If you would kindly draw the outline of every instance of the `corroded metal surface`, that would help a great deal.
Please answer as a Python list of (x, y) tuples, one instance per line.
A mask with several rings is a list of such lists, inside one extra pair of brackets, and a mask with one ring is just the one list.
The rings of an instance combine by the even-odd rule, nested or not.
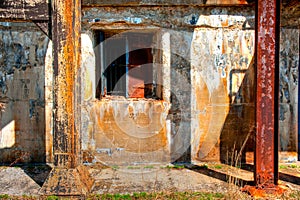
[(14, 19), (23, 20), (48, 20), (49, 18), (49, 5), (47, 0), (22, 0), (21, 3), (19, 1), (11, 0), (1, 0), (0, 3), (0, 19), (11, 20), (16, 20)]
[(47, 21), (39, 21), (35, 22), (36, 26), (45, 34), (51, 39), (51, 28), (50, 30), (51, 23), (50, 23)]
[(85, 167), (79, 166), (80, 162), (79, 155), (80, 150), (79, 139), (79, 134), (75, 127), (75, 116), (76, 112), (75, 103), (75, 77), (80, 65), (80, 60), (81, 54), (80, 49), (81, 45), (80, 40), (81, 20), (81, 0), (55, 0), (52, 5), (53, 11), (53, 23), (52, 35), (54, 50), (53, 54), (54, 60), (54, 68), (55, 88), (54, 107), (55, 111), (54, 118), (54, 140), (53, 145), (55, 166), (48, 177), (40, 191), (41, 194), (51, 194), (67, 196), (78, 196), (85, 195), (93, 185), (93, 181)]
[(279, 11), (279, 1), (275, 0), (264, 0), (262, 1), (258, 1), (257, 6), (257, 18), (256, 41), (256, 48), (257, 80), (257, 91), (256, 114), (256, 151), (255, 174), (255, 182), (257, 186), (264, 186), (277, 184), (278, 176), (278, 149), (277, 145), (278, 135), (278, 85), (278, 54), (277, 54), (279, 38), (279, 22), (278, 20), (280, 15)]
[(175, 1), (171, 0), (162, 0), (158, 1), (148, 0), (100, 0), (83, 0), (83, 5), (86, 6), (93, 6), (98, 5), (96, 6), (111, 5), (115, 6), (118, 5), (168, 5), (240, 5), (247, 4), (247, 0), (179, 0)]
[(54, 49), (54, 64), (55, 86), (55, 101), (54, 144), (54, 157), (56, 166), (69, 167), (73, 168), (73, 167), (77, 166), (78, 144), (79, 138), (75, 132), (74, 113), (74, 99), (75, 95), (74, 92), (75, 74), (80, 65), (80, 35), (79, 37), (80, 29), (80, 14), (81, 8), (79, 0), (75, 1), (69, 0), (58, 0), (53, 2), (53, 27), (52, 34)]

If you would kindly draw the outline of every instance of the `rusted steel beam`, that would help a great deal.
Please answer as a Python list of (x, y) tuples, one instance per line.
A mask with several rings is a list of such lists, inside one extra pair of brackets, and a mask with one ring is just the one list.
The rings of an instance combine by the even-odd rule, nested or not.
[(20, 1), (12, 0), (1, 0), (0, 3), (0, 19), (5, 20), (29, 20), (27, 21), (35, 20), (44, 21), (49, 20), (49, 9), (50, 3), (49, 5), (48, 0), (24, 0)]
[(79, 90), (80, 85), (76, 85), (76, 75), (80, 69), (81, 47), (80, 39), (81, 25), (81, 0), (52, 0), (52, 32), (54, 67), (55, 86), (54, 89), (54, 107), (55, 111), (54, 116), (54, 132), (53, 145), (55, 166), (52, 170), (40, 191), (41, 195), (75, 196), (79, 196), (84, 195), (89, 192), (93, 184), (93, 180), (88, 171), (84, 166), (80, 165), (80, 148), (79, 131), (75, 125), (75, 117), (77, 114), (80, 119), (80, 113), (76, 112), (76, 98), (80, 98), (80, 94), (75, 92)]
[(140, 6), (147, 5), (145, 6), (160, 5), (166, 5), (170, 6), (183, 5), (207, 5), (205, 4), (212, 5), (246, 5), (248, 1), (244, 0), (176, 0), (178, 1), (170, 0), (151, 1), (135, 0), (83, 0), (82, 3), (83, 6)]
[(243, 5), (247, 4), (247, 1), (245, 0), (207, 0), (206, 4), (211, 5), (209, 4), (216, 5)]
[(61, 167), (74, 168), (78, 166), (79, 142), (79, 136), (75, 129), (75, 108), (74, 104), (75, 100), (75, 75), (77, 70), (78, 72), (80, 65), (80, 43), (81, 21), (81, 0), (54, 0), (52, 7), (53, 12), (52, 15), (52, 37), (54, 53), (53, 55), (54, 59), (55, 90), (54, 107), (55, 105), (54, 124), (54, 155), (55, 165)]
[(274, 187), (278, 181), (278, 142), (278, 102), (279, 68), (279, 50), (280, 4), (280, 0), (261, 0), (256, 2), (256, 55), (257, 77), (256, 114), (256, 138), (255, 161), (255, 185), (263, 188)]
[(47, 21), (34, 21), (35, 25), (45, 34), (51, 39), (52, 39), (51, 26), (51, 22)]

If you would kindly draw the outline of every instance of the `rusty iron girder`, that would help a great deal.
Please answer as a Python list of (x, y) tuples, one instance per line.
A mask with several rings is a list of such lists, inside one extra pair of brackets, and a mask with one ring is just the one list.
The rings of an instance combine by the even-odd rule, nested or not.
[(50, 21), (34, 21), (35, 25), (45, 34), (51, 39), (52, 39), (51, 32), (51, 23), (48, 22)]
[(81, 0), (54, 0), (52, 3), (52, 32), (54, 65), (55, 85), (55, 92), (54, 103), (55, 109), (54, 120), (54, 145), (53, 143), (55, 165), (61, 167), (73, 168), (78, 166), (78, 155), (80, 151), (79, 139), (79, 135), (75, 129), (75, 75), (80, 66), (80, 43), (81, 21)]
[(1, 0), (0, 3), (0, 19), (5, 20), (23, 20), (28, 21), (35, 20), (44, 21), (48, 21), (49, 19), (50, 3), (49, 5), (48, 0), (24, 0), (20, 1), (12, 0)]
[(267, 188), (268, 186), (272, 187), (277, 184), (278, 180), (278, 109), (279, 65), (279, 50), (280, 4), (280, 0), (261, 0), (256, 2), (256, 56), (257, 78), (256, 110), (256, 138), (255, 161), (255, 180), (256, 186)]
[(53, 16), (52, 21), (52, 32), (54, 67), (55, 84), (54, 91), (54, 107), (55, 111), (54, 116), (54, 132), (53, 145), (55, 166), (50, 173), (48, 177), (40, 190), (40, 194), (45, 195), (55, 195), (68, 197), (69, 196), (76, 199), (81, 199), (82, 195), (86, 195), (90, 190), (94, 183), (94, 179), (90, 175), (87, 169), (80, 163), (80, 148), (79, 131), (75, 125), (75, 120), (76, 116), (80, 117), (80, 113), (75, 112), (80, 109), (74, 105), (79, 102), (76, 98), (80, 99), (80, 95), (75, 92), (80, 90), (80, 84), (76, 85), (76, 75), (80, 69), (81, 47), (80, 39), (81, 25), (81, 0), (54, 0), (52, 3)]
[(176, 0), (178, 1), (170, 0), (166, 0), (154, 1), (148, 0), (150, 1), (136, 0), (83, 0), (82, 3), (83, 6), (120, 6), (124, 5), (129, 6), (158, 6), (173, 5), (171, 6), (178, 5), (246, 5), (248, 4), (246, 0)]

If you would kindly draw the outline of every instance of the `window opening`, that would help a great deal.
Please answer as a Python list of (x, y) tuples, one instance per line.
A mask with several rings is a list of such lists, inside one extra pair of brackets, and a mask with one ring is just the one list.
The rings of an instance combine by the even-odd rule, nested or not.
[(159, 51), (152, 48), (155, 37), (155, 34), (151, 32), (127, 32), (123, 33), (120, 31), (99, 31), (95, 33), (96, 38), (96, 42), (100, 43), (96, 52), (97, 60), (96, 64), (99, 69), (96, 69), (98, 84), (96, 92), (96, 97), (100, 99), (105, 96), (123, 96), (127, 98), (147, 98), (160, 99), (162, 95), (157, 92), (158, 73), (154, 63), (159, 63)]

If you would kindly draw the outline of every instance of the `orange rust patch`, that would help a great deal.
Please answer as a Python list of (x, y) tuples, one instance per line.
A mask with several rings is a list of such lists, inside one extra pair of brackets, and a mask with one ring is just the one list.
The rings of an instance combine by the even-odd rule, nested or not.
[(245, 5), (243, 4), (247, 5), (248, 4), (246, 0), (209, 0), (205, 3), (208, 4), (219, 5), (223, 5), (226, 4), (231, 5)]
[[(209, 106), (209, 94), (207, 86), (205, 85), (206, 86), (201, 88), (197, 87), (196, 88), (197, 109), (201, 111), (203, 111), (203, 113), (199, 115), (198, 120), (198, 122), (200, 126), (200, 131), (201, 129), (203, 133), (201, 134), (200, 143), (199, 147), (200, 147), (204, 140), (208, 132), (209, 127), (209, 123), (211, 119), (211, 106)], [(205, 114), (204, 112), (205, 110)]]
[(55, 102), (56, 111), (55, 116), (57, 122), (55, 126), (55, 142), (56, 146), (53, 153), (57, 155), (57, 163), (70, 167), (73, 167), (77, 165), (77, 157), (75, 154), (79, 152), (78, 140), (75, 139), (79, 137), (75, 135), (75, 126), (74, 110), (75, 76), (76, 71), (80, 66), (80, 60), (81, 56), (80, 51), (80, 15), (80, 0), (67, 0), (63, 1), (58, 1), (54, 3), (55, 12), (58, 15), (53, 19), (56, 21), (54, 31), (54, 42), (57, 48), (54, 60), (56, 60), (55, 65), (57, 69), (55, 84), (55, 91), (56, 95)]
[(150, 124), (151, 122), (151, 120), (149, 116), (144, 113), (139, 113), (136, 118), (135, 122), (141, 126), (146, 126)]
[(255, 198), (274, 198), (282, 195), (288, 189), (287, 187), (283, 185), (265, 184), (266, 185), (256, 186), (251, 186), (247, 185), (242, 188), (241, 191), (246, 192)]
[[(145, 109), (145, 112), (133, 112), (134, 108), (128, 105), (128, 107), (123, 109), (132, 111), (127, 113), (123, 113), (119, 109), (117, 114), (113, 107), (108, 106), (107, 102), (100, 101), (95, 104), (94, 111), (94, 116), (93, 116), (95, 128), (93, 135), (96, 142), (96, 148), (102, 147), (101, 148), (109, 146), (108, 141), (115, 147), (124, 148), (130, 152), (150, 152), (167, 148), (167, 144), (166, 125), (164, 120), (161, 121), (161, 113), (154, 112), (149, 114), (148, 109), (150, 108)], [(163, 106), (161, 102), (155, 102), (152, 106), (159, 104)], [(113, 102), (114, 106), (119, 102)]]

